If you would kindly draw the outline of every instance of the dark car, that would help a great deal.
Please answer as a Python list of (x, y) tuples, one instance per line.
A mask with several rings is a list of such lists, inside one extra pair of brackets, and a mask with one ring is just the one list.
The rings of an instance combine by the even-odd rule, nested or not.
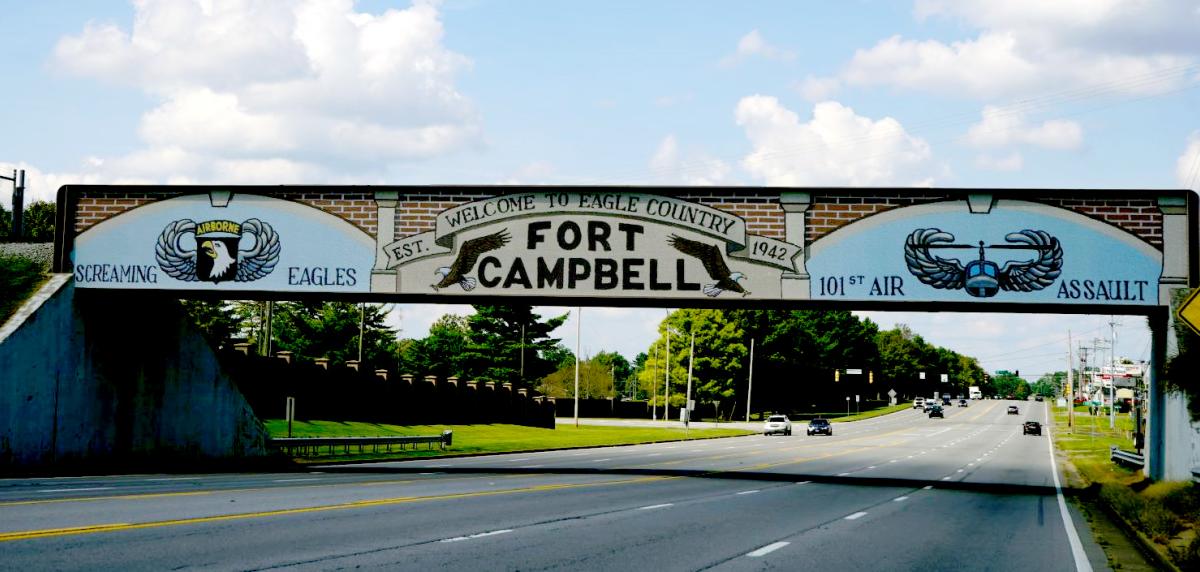
[(1036, 421), (1028, 421), (1024, 423), (1023, 430), (1023, 434), (1028, 435), (1034, 435), (1041, 436), (1041, 424)]
[(1043, 402), (1044, 400), (1043, 396), (1039, 395), (1035, 397), (1035, 401), (1038, 402)]
[(942, 399), (942, 405), (945, 406), (950, 406), (952, 405), (950, 396), (943, 396)]
[(1020, 414), (1019, 413), (1019, 408), (1015, 405), (1010, 405), (1007, 409), (1007, 414), (1012, 415)]
[(958, 404), (959, 407), (968, 407), (968, 401), (965, 399), (959, 399)]
[(942, 406), (934, 405), (929, 412), (929, 418), (933, 418), (936, 417), (940, 418), (944, 418), (944, 411)]
[(818, 434), (822, 434), (832, 436), (832, 426), (828, 420), (818, 418), (810, 421), (807, 430), (807, 434), (810, 436)]

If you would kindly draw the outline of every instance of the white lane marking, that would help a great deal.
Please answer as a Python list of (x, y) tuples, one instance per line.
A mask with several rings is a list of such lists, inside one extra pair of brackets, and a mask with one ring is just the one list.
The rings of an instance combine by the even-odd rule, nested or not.
[(517, 468), (523, 469), (527, 469), (540, 468), (545, 466), (543, 465), (538, 464), (540, 465), (524, 465)]
[(855, 520), (860, 518), (868, 514), (867, 512), (860, 512), (862, 511), (849, 515), (844, 518), (846, 520)]
[(785, 541), (780, 541), (768, 545), (753, 551), (746, 554), (747, 557), (757, 558), (763, 556), (791, 544)]
[(449, 464), (436, 464), (434, 465), (428, 465), (427, 468), (447, 468), (452, 466)]
[(971, 462), (966, 465), (968, 466), (973, 466), (976, 464), (973, 462)]
[(46, 489), (37, 491), (35, 492), (42, 493), (72, 492), (81, 491), (88, 491), (107, 490), (115, 487), (87, 487), (85, 488), (74, 488), (52, 489)]
[(908, 499), (910, 497), (906, 496), (902, 496), (893, 499), (894, 502), (901, 502)]
[(301, 482), (308, 482), (321, 480), (318, 478), (294, 478), (292, 479), (278, 479), (271, 481), (278, 483)]
[(433, 475), (438, 474), (440, 473), (432, 472), (420, 472), (422, 473), (418, 473), (418, 475)]
[(908, 459), (912, 459), (914, 456), (912, 455), (907, 456)]
[(502, 529), (504, 530), (499, 530), (480, 533), (475, 534), (444, 539), (443, 539), (438, 542), (447, 543), (479, 538), (512, 532), (512, 529)]
[(677, 446), (666, 446), (668, 447), (663, 447), (664, 450), (669, 450), (677, 448)]
[(673, 503), (662, 503), (664, 504), (659, 504), (641, 507), (636, 510), (650, 510), (669, 507), (674, 506)]
[(870, 466), (866, 468), (869, 469), (867, 470), (874, 469), (876, 468), (876, 466)]
[(197, 478), (195, 477), (175, 477), (171, 478), (159, 478), (146, 479), (144, 480), (152, 482), (167, 481), (175, 481), (192, 480)]
[(797, 485), (802, 485), (809, 484), (812, 482), (810, 481), (802, 481), (794, 483)]
[(850, 472), (842, 472), (844, 473), (840, 473), (836, 476), (847, 476), (851, 474)]
[(964, 472), (964, 469), (958, 469), (957, 468), (956, 473), (960, 473)]
[(739, 495), (754, 494), (760, 492), (760, 490), (746, 490), (748, 491), (742, 491), (735, 494)]
[(950, 476), (946, 476), (941, 479), (943, 481), (947, 481), (951, 480), (951, 478)]
[(510, 459), (506, 461), (509, 462), (519, 462), (531, 460), (527, 457), (524, 458)]
[(605, 458), (603, 459), (598, 459), (591, 461), (594, 462), (603, 462), (613, 460), (610, 458)]
[(646, 456), (650, 457), (654, 457), (659, 456), (662, 454), (660, 453), (653, 453)]
[(891, 459), (893, 460), (889, 460), (889, 463), (895, 463), (898, 461), (895, 459)]
[(1053, 449), (1052, 438), (1048, 432), (1047, 437), (1048, 450), (1055, 489), (1059, 508), (1077, 570), (1079, 572), (1091, 572), (1093, 569), (1085, 554), (1077, 532), (1068, 511), (1062, 491)]

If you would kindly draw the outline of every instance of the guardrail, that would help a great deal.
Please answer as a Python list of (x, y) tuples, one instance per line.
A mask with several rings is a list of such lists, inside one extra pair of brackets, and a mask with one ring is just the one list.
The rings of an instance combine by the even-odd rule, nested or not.
[(1110, 457), (1113, 462), (1118, 463), (1135, 468), (1142, 468), (1145, 464), (1145, 459), (1143, 455), (1119, 449), (1117, 446), (1113, 445), (1110, 448)]
[(399, 446), (399, 450), (404, 450), (407, 445), (416, 450), (421, 443), (427, 445), (428, 450), (432, 450), (435, 444), (444, 449), (451, 446), (453, 433), (451, 430), (444, 430), (441, 435), (419, 436), (369, 437), (300, 438), (270, 438), (266, 441), (268, 447), (293, 455), (307, 456), (319, 454), (323, 446), (329, 454), (334, 454), (340, 448), (343, 454), (350, 454), (355, 448), (358, 453), (385, 451), (390, 452), (393, 446)]

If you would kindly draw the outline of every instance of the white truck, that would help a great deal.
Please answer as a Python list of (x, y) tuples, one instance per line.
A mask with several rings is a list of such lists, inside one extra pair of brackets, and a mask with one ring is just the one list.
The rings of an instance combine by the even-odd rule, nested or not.
[(980, 388), (977, 386), (971, 386), (969, 389), (969, 399), (975, 400), (982, 399), (982, 394)]

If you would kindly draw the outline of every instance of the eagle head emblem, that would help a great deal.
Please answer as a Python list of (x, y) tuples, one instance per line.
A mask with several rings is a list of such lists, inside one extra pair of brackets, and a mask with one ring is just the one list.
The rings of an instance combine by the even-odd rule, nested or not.
[[(253, 218), (240, 223), (224, 220), (217, 220), (198, 223), (189, 219), (176, 220), (168, 224), (160, 235), (155, 247), (156, 260), (165, 273), (175, 279), (188, 282), (203, 281), (218, 283), (225, 281), (247, 282), (259, 279), (271, 273), (279, 260), (280, 246), (278, 234), (268, 223)], [(195, 248), (190, 248), (189, 242), (195, 242)]]

